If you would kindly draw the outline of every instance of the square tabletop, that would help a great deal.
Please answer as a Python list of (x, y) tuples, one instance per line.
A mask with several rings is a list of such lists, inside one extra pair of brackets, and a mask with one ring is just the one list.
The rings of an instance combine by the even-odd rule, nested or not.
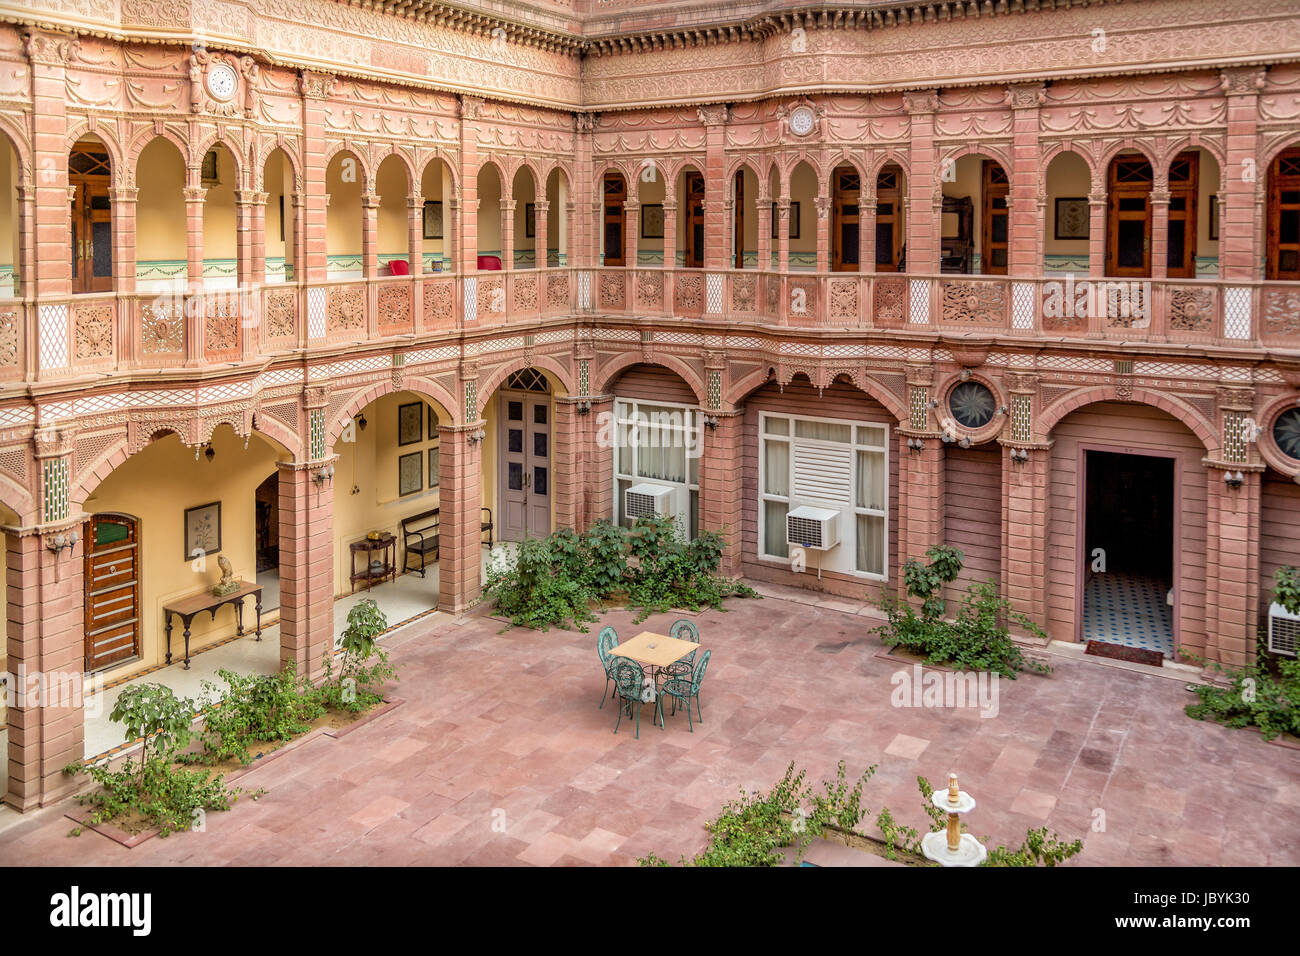
[(650, 632), (643, 632), (629, 640), (614, 647), (611, 651), (612, 656), (624, 657), (645, 665), (660, 667), (666, 667), (700, 648), (700, 644)]

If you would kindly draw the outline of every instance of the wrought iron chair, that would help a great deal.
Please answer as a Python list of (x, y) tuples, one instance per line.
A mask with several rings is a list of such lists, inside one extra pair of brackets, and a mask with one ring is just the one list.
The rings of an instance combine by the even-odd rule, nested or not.
[[(618, 645), (618, 639), (615, 629), (611, 626), (606, 626), (599, 632), (597, 640), (597, 649), (606, 678), (605, 692), (609, 692), (611, 681), (615, 680), (614, 668), (619, 660), (612, 655), (612, 649)], [(602, 710), (606, 697), (606, 693), (602, 693), (600, 708)]]
[[(670, 679), (689, 679), (693, 674), (696, 652), (693, 651), (685, 657), (661, 669), (659, 674)], [(698, 627), (688, 619), (679, 619), (670, 626), (668, 634), (671, 638), (692, 642), (698, 645), (700, 641)]]
[(660, 712), (659, 695), (655, 693), (653, 687), (647, 687), (644, 670), (640, 664), (626, 659), (617, 659), (614, 665), (615, 683), (619, 699), (619, 716), (614, 732), (617, 733), (624, 711), (632, 719), (635, 706), (636, 736), (639, 740), (639, 716), (642, 703), (652, 702), (646, 699), (647, 692), (652, 697), (657, 717)]
[(703, 723), (699, 700), (700, 690), (711, 654), (711, 650), (704, 650), (696, 664), (693, 675), (690, 680), (681, 678), (666, 680), (661, 689), (661, 694), (674, 698), (674, 703), (678, 700), (685, 702), (689, 729), (693, 732), (690, 702), (694, 700), (700, 721)]

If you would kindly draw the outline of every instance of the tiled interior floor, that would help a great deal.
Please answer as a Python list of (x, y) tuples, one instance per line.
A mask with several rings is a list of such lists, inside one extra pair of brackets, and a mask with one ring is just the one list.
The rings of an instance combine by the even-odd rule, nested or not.
[(1157, 578), (1110, 572), (1102, 574), (1090, 574), (1085, 589), (1085, 599), (1083, 633), (1084, 640), (1096, 640), (1160, 652), (1171, 658), (1174, 652), (1173, 608), (1167, 600), (1171, 582)]
[(844, 759), (853, 778), (875, 763), (863, 800), (874, 812), (887, 805), (903, 824), (925, 827), (916, 775), (938, 782), (951, 770), (979, 803), (968, 822), (974, 834), (1014, 846), (1039, 825), (1085, 843), (1078, 865), (1298, 865), (1300, 850), (1294, 808), (1300, 801), (1300, 751), (1265, 743), (1258, 734), (1189, 719), (1182, 708), (1194, 699), (1182, 682), (1079, 655), (1054, 655), (1055, 673), (997, 682), (998, 716), (981, 718), (977, 709), (896, 706), (896, 678), (910, 666), (884, 656), (872, 619), (834, 609), (768, 598), (728, 601), (728, 611), (694, 615), (712, 659), (702, 693), (703, 722), (690, 733), (681, 712), (660, 729), (643, 720), (639, 740), (625, 728), (614, 735), (615, 709), (598, 707), (605, 683), (594, 646), (598, 627), (611, 623), (623, 639), (645, 629), (663, 633), (680, 614), (658, 614), (637, 625), (627, 611), (610, 611), (587, 632), (507, 630), (496, 619), (425, 617), (389, 639), (404, 704), (341, 738), (317, 737), (272, 762), (259, 763), (238, 785), (268, 791), (257, 801), (240, 800), (230, 813), (208, 813), (205, 832), (151, 840), (130, 851), (93, 832), (70, 839), (65, 802), (27, 815), (0, 831), (0, 858), (11, 864), (283, 865), (452, 864), (506, 865), (627, 864), (651, 851), (669, 860), (700, 851), (708, 838), (702, 826), (743, 789), (768, 789), (794, 761), (817, 786)]

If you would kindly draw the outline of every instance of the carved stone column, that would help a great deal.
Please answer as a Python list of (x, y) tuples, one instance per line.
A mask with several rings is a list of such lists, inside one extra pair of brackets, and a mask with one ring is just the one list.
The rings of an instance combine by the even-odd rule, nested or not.
[(548, 267), (548, 239), (550, 202), (539, 198), (534, 205), (535, 210), (534, 223), (535, 238), (534, 265), (536, 269), (544, 269)]
[(933, 197), (939, 178), (936, 163), (934, 119), (938, 106), (938, 90), (927, 90), (904, 93), (904, 103), (910, 118), (909, 169), (907, 179), (909, 202), (907, 209), (906, 236), (906, 264), (908, 272), (933, 273), (938, 271), (938, 218), (933, 205)]
[(419, 277), (423, 272), (423, 219), (424, 197), (417, 192), (408, 197), (408, 260), (409, 270), (412, 276)]
[(1226, 155), (1222, 175), (1226, 190), (1220, 198), (1220, 275), (1225, 278), (1253, 279), (1259, 276), (1260, 247), (1258, 238), (1262, 231), (1258, 225), (1264, 218), (1264, 188), (1267, 170), (1257, 168), (1257, 129), (1259, 122), (1259, 95), (1264, 86), (1264, 69), (1254, 66), (1227, 68), (1221, 72), (1221, 87), (1226, 100)]

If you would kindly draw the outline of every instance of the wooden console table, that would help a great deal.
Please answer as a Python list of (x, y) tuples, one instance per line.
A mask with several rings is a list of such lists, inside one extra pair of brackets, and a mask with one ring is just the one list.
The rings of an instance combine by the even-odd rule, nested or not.
[[(396, 578), (396, 536), (389, 532), (384, 532), (377, 540), (364, 539), (350, 544), (351, 568), (350, 582), (353, 594), (358, 581), (364, 581), (367, 591), (371, 589), (372, 584), (376, 579), (382, 583), (388, 577)], [(377, 551), (381, 553), (382, 570), (376, 571), (371, 569), (372, 556)], [(362, 555), (365, 562), (364, 570), (358, 571), (356, 567), (358, 555)]]
[(185, 656), (184, 661), (185, 670), (190, 668), (190, 657), (189, 650), (192, 620), (205, 611), (210, 612), (213, 620), (221, 606), (234, 605), (237, 621), (237, 634), (243, 636), (242, 614), (244, 598), (254, 594), (256, 615), (256, 639), (260, 642), (262, 598), (262, 585), (239, 581), (240, 589), (227, 595), (216, 596), (208, 589), (163, 607), (167, 642), (166, 664), (170, 664), (172, 657), (171, 646), (172, 616), (179, 617), (184, 629)]

